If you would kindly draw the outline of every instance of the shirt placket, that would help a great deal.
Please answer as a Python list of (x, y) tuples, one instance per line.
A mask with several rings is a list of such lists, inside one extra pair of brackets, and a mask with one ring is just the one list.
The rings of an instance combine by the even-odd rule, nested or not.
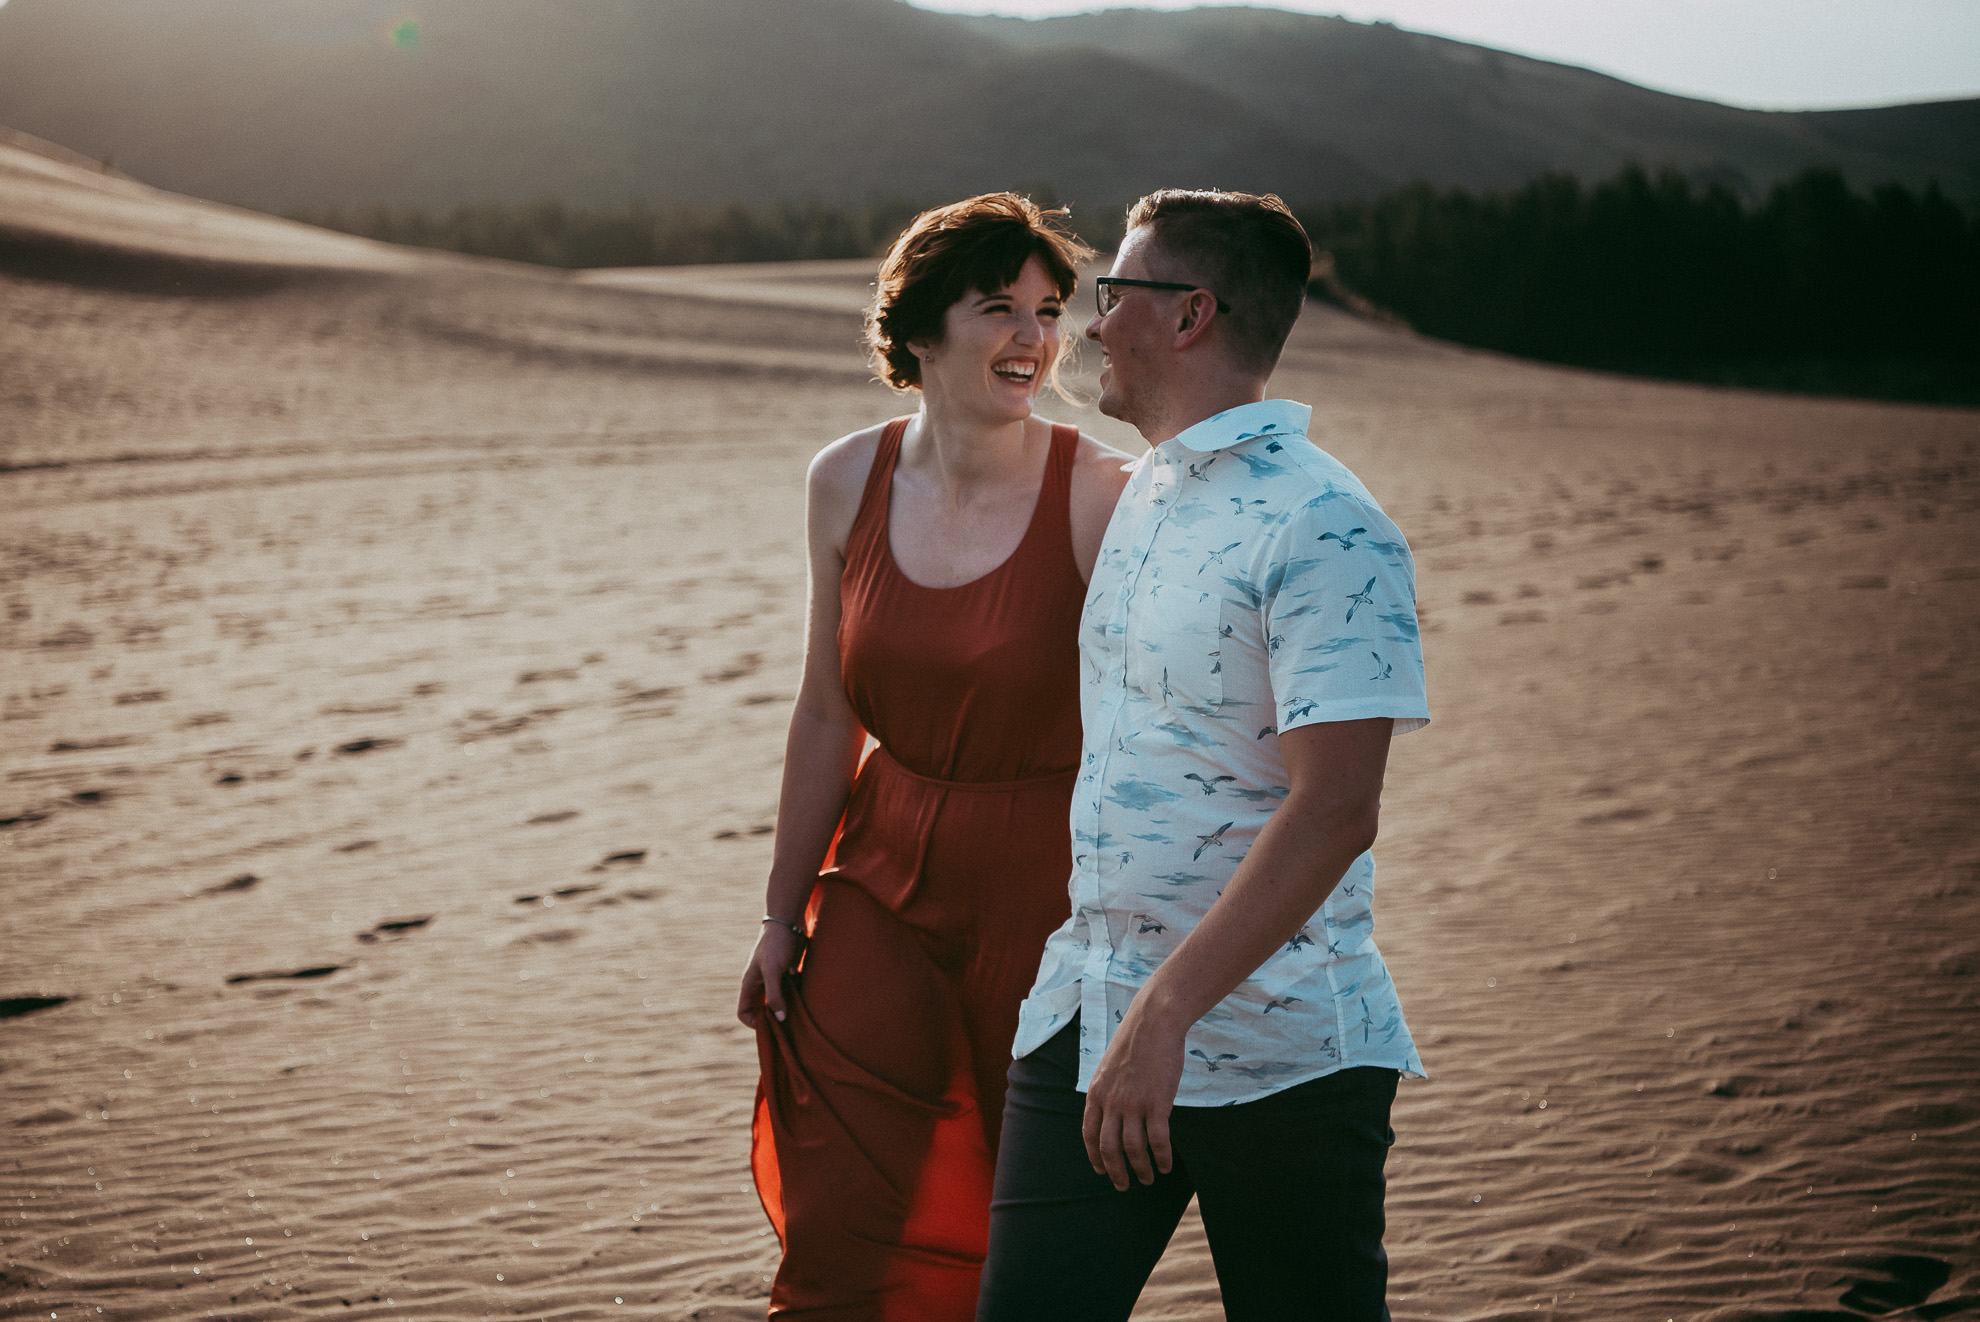
[(1109, 781), (1111, 760), (1120, 743), (1122, 714), (1126, 707), (1129, 609), (1161, 525), (1174, 501), (1174, 461), (1160, 451), (1151, 472), (1146, 511), (1131, 545), (1108, 613), (1109, 667), (1104, 677), (1094, 725), (1108, 732), (1095, 761), (1086, 768), (1081, 784), (1081, 806), (1087, 834), (1095, 841), (1092, 867), (1081, 871), (1078, 896), (1079, 916), (1087, 938), (1087, 953), (1081, 976), (1082, 1046), (1093, 1045), (1094, 1051), (1082, 1051), (1079, 1087), (1085, 1088), (1110, 1038), (1113, 1026), (1109, 990), (1112, 985), (1113, 937), (1105, 899), (1102, 869), (1115, 870), (1098, 844), (1103, 832), (1103, 793)]

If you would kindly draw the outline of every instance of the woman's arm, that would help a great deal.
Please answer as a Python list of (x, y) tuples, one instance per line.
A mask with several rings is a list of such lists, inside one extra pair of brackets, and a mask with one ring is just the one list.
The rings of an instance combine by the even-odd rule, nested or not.
[(1119, 497), (1129, 477), (1123, 466), (1132, 462), (1132, 458), (1082, 433), (1076, 456), (1070, 491), (1070, 525), (1075, 557), (1082, 579), (1089, 582), (1101, 543)]
[(803, 673), (788, 732), (778, 808), (773, 860), (766, 888), (765, 913), (783, 923), (764, 922), (740, 986), (737, 1016), (752, 1028), (765, 1004), (780, 1021), (785, 1017), (784, 977), (796, 964), (803, 942), (787, 923), (801, 926), (811, 891), (847, 799), (866, 734), (844, 694), (837, 639), (845, 547), (877, 446), (878, 428), (844, 437), (815, 457), (807, 475), (806, 531), (808, 568), (808, 602)]

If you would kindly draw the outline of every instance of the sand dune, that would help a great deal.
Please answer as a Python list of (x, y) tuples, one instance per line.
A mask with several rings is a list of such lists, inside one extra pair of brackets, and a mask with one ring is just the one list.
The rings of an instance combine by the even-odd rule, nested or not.
[[(0, 146), (0, 229), (119, 252), (128, 272), (249, 257), (267, 282), (103, 281), (18, 261), (0, 276), (0, 858), (7, 906), (0, 916), (0, 1311), (23, 1317), (760, 1317), (776, 1250), (747, 1184), (744, 1135), (755, 1057), (728, 1004), (758, 909), (802, 608), (801, 470), (818, 445), (901, 407), (861, 365), (858, 265), (567, 276), (387, 249), (185, 201)], [(1938, 1318), (1980, 1315), (1980, 1040), (1976, 606), (1980, 606), (1980, 414), (1672, 387), (1538, 367), (1418, 340), (1313, 308), (1295, 335), (1279, 388), (1316, 403), (1316, 437), (1365, 475), (1417, 548), (1436, 724), (1397, 747), (1385, 815), (1381, 931), (1433, 1077), (1399, 1102), (1389, 1238), (1398, 1319)], [(1208, 1255), (1189, 1223), (1137, 1316), (1219, 1317)], [(1090, 410), (1052, 408), (1119, 444), (1132, 439)]]

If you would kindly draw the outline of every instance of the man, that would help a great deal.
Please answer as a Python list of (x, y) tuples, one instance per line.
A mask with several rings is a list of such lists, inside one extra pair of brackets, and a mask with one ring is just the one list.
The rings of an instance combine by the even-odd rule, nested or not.
[(1300, 310), (1312, 255), (1305, 233), (1277, 197), (1167, 190), (1140, 200), (1087, 334), (1105, 350), (1100, 409), (1135, 426), (1154, 448), (1139, 461), (1106, 534), (1085, 606), (1082, 629), (1084, 755), (1073, 806), (1073, 917), (1050, 938), (1015, 1044), (978, 1322), (1125, 1319), (1193, 1194), (1197, 1198), (1230, 1319), (1386, 1319), (1382, 1172), (1397, 1077), (1422, 1073), (1390, 976), (1372, 940), (1371, 856), (1389, 739), (1427, 723), (1410, 551), (1360, 481), (1305, 437), (1309, 407), (1265, 397), (1265, 386)]

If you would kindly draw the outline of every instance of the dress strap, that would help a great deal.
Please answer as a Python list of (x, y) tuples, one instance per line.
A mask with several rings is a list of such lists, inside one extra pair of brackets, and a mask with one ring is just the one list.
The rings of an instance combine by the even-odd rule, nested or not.
[(877, 535), (881, 549), (886, 548), (892, 479), (909, 417), (892, 419), (883, 428), (848, 538), (847, 555), (850, 562), (855, 547), (870, 542)]
[(1070, 489), (1079, 439), (1078, 427), (1054, 423), (1048, 455), (1031, 524), (1024, 540), (1011, 559), (1028, 558), (1034, 572), (1055, 573), (1070, 567), (1076, 576), (1077, 567), (1072, 548), (1070, 515), (1071, 507)]
[(1069, 523), (1070, 507), (1070, 488), (1079, 436), (1078, 427), (1066, 424), (1053, 424), (1050, 451), (1040, 493), (1040, 501), (1052, 500), (1052, 504), (1040, 513), (1050, 513), (1055, 523)]

